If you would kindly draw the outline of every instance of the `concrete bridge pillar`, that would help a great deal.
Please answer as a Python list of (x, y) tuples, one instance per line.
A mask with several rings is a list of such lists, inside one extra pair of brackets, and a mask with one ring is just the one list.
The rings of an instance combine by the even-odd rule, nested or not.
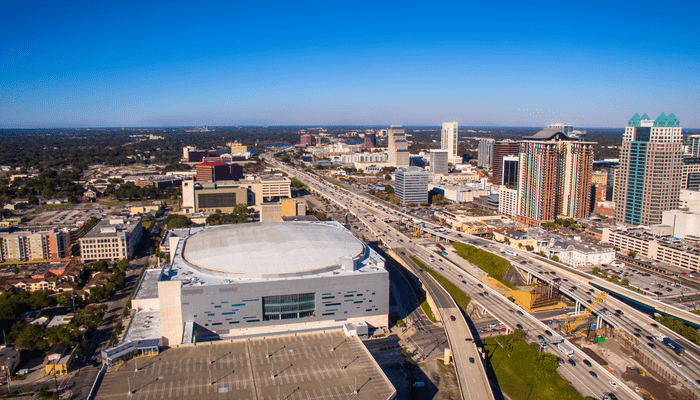
[(596, 328), (597, 328), (601, 327), (601, 325), (603, 321), (602, 317), (599, 314), (596, 319)]
[(579, 313), (580, 312), (581, 304), (578, 300), (577, 300), (575, 304), (575, 313)]
[(529, 272), (527, 272), (527, 277), (526, 281), (528, 285), (531, 285), (532, 283), (532, 274)]

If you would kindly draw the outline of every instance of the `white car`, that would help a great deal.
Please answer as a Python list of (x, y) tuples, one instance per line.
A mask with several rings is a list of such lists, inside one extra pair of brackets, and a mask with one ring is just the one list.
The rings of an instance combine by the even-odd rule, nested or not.
[(682, 367), (682, 364), (678, 361), (674, 361), (674, 364), (678, 367)]
[(609, 381), (609, 384), (615, 389), (616, 389), (618, 385), (614, 382), (613, 381)]

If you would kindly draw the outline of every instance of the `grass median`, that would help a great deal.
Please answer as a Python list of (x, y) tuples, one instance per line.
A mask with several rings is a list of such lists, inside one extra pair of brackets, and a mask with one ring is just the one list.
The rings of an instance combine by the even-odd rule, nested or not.
[(453, 246), (458, 255), (484, 271), (491, 277), (511, 288), (515, 287), (512, 283), (502, 281), (505, 274), (510, 267), (510, 262), (503, 258), (476, 247), (461, 243), (454, 243)]
[(544, 352), (539, 352), (536, 344), (528, 344), (522, 338), (522, 331), (517, 331), (509, 335), (486, 339), (483, 343), (499, 385), (505, 394), (513, 400), (537, 399), (546, 400), (583, 400), (584, 398), (571, 386), (569, 382), (562, 378), (557, 371), (558, 364), (555, 356)]
[(428, 267), (418, 259), (412, 256), (408, 257), (421, 268), (435, 278), (438, 283), (452, 296), (458, 305), (461, 309), (466, 311), (466, 308), (471, 299), (465, 293), (444, 277), (432, 269)]

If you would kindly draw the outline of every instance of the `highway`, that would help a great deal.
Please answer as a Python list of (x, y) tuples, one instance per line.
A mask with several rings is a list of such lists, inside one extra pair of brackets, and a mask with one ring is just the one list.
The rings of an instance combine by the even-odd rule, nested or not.
[[(656, 324), (649, 316), (618, 300), (611, 296), (606, 296), (602, 303), (595, 309), (594, 314), (598, 315), (607, 323), (638, 339), (640, 346), (646, 349), (651, 357), (655, 357), (673, 371), (687, 381), (688, 385), (700, 391), (700, 360), (697, 347), (681, 336), (662, 325)], [(477, 237), (459, 237), (450, 232), (448, 235), (451, 240), (468, 244), (496, 253), (509, 260), (512, 264), (546, 282), (553, 284), (555, 279), (559, 278), (560, 293), (580, 303), (585, 307), (591, 304), (601, 292), (589, 284), (586, 275), (581, 282), (580, 271), (571, 272), (572, 267), (560, 268), (552, 263), (542, 262), (538, 257), (534, 257), (529, 253), (510, 247), (518, 255), (512, 256), (497, 251), (502, 245)], [(677, 355), (672, 349), (656, 339), (660, 335), (668, 336), (686, 349), (686, 354), (682, 356)], [(622, 314), (615, 311), (621, 310)]]
[[(396, 210), (385, 208), (355, 194), (341, 189), (307, 172), (293, 169), (274, 160), (267, 159), (277, 167), (307, 184), (313, 190), (321, 194), (353, 214), (375, 234), (386, 246), (405, 259), (406, 264), (413, 265), (408, 260), (409, 255), (414, 256), (422, 262), (433, 267), (472, 297), (474, 301), (511, 329), (522, 328), (527, 334), (527, 338), (533, 341), (549, 343), (552, 339), (548, 333), (555, 335), (543, 323), (533, 316), (525, 312), (497, 292), (484, 285), (477, 279), (442, 257), (435, 259), (430, 257), (431, 251), (415, 243), (382, 219), (398, 219), (405, 215)], [(599, 396), (612, 392), (619, 398), (641, 399), (635, 393), (609, 372), (587, 357), (570, 343), (563, 344), (578, 353), (573, 357), (574, 363), (566, 362), (558, 368), (563, 377), (571, 382), (585, 396)], [(462, 340), (469, 337), (466, 322), (454, 305), (447, 306), (438, 295), (438, 306), (456, 362), (456, 368), (464, 399), (488, 398), (486, 393), (477, 394), (469, 391), (475, 382), (469, 380), (469, 375), (477, 374), (483, 375), (483, 368), (478, 363), (465, 365), (457, 361), (477, 354), (472, 341)], [(557, 346), (551, 345), (545, 349), (563, 360), (569, 359)], [(431, 292), (441, 292), (428, 283), (433, 279), (418, 271), (418, 275)], [(447, 316), (455, 315), (457, 321), (451, 321)], [(582, 363), (585, 358), (590, 364), (590, 368)], [(461, 346), (457, 343), (465, 344), (469, 342), (470, 346)], [(487, 387), (488, 381), (482, 386)]]
[[(482, 361), (472, 337), (465, 318), (454, 301), (437, 282), (428, 275), (421, 273), (408, 257), (405, 250), (400, 249), (408, 239), (397, 238), (383, 240), (388, 247), (400, 256), (411, 272), (421, 280), (428, 294), (437, 306), (439, 315), (444, 327), (453, 356), (453, 360), (462, 398), (472, 400), (486, 400), (495, 399), (490, 384), (483, 367)], [(291, 175), (295, 176), (311, 188), (342, 207), (347, 209), (371, 230), (378, 233), (380, 228), (388, 229), (384, 222), (369, 212), (379, 213), (379, 210), (364, 209), (360, 207), (360, 201), (351, 198), (352, 195), (340, 190), (315, 176), (302, 171), (294, 170), (278, 162), (270, 157), (267, 161)], [(427, 254), (428, 250), (421, 248), (416, 254)], [(389, 215), (380, 212), (380, 217)]]

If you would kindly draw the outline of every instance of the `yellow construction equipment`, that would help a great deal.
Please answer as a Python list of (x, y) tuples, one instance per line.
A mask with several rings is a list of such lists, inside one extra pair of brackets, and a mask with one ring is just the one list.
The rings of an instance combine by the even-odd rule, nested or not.
[(563, 331), (568, 334), (572, 333), (578, 326), (586, 320), (588, 316), (592, 313), (595, 308), (603, 299), (607, 293), (603, 291), (589, 307), (572, 323), (569, 322), (568, 315), (565, 316), (564, 325)]
[(417, 238), (418, 237), (419, 237), (422, 232), (422, 228), (420, 227), (418, 227), (415, 232), (414, 232), (412, 236)]

